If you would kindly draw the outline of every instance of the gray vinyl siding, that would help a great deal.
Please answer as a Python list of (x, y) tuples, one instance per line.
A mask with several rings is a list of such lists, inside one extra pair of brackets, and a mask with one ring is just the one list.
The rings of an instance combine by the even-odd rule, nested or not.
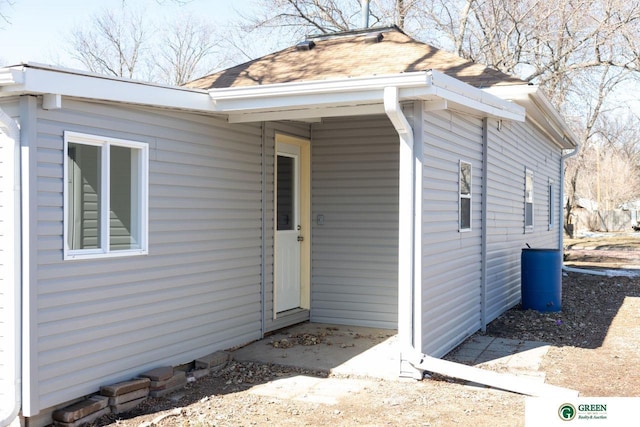
[(310, 125), (295, 123), (270, 123), (265, 123), (264, 141), (265, 149), (265, 223), (266, 227), (265, 246), (265, 290), (264, 294), (265, 318), (265, 331), (268, 332), (280, 329), (291, 325), (309, 320), (309, 310), (293, 310), (283, 315), (275, 316), (274, 308), (274, 184), (275, 140), (276, 133), (297, 137), (310, 141)]
[[(482, 175), (483, 171), (482, 156), (482, 119), (457, 114), (450, 111), (426, 112), (423, 127), (422, 262), (421, 328), (422, 352), (437, 357), (441, 357), (470, 335), (481, 327), (481, 244)], [(459, 232), (459, 160), (472, 163), (472, 231)]]
[[(16, 346), (19, 342), (19, 337), (15, 336), (16, 323), (14, 313), (18, 309), (16, 297), (11, 290), (17, 290), (15, 282), (19, 280), (15, 257), (19, 259), (19, 255), (16, 250), (19, 246), (15, 239), (19, 239), (19, 232), (16, 232), (15, 225), (10, 217), (19, 222), (19, 218), (15, 218), (16, 208), (14, 201), (14, 189), (19, 188), (19, 184), (14, 179), (15, 174), (6, 171), (13, 171), (18, 165), (15, 160), (14, 145), (14, 141), (4, 136), (0, 128), (0, 414), (7, 416), (12, 410), (16, 400), (12, 392), (15, 388), (14, 378), (16, 374), (13, 364), (15, 362)], [(7, 115), (13, 118), (17, 117), (17, 102), (1, 102), (0, 108)]]
[[(553, 202), (556, 216), (561, 208), (559, 198), (561, 149), (550, 142), (530, 122), (520, 123), (510, 123), (498, 132), (496, 120), (489, 120), (488, 132), (489, 146), (488, 158), (487, 231), (487, 290), (486, 295), (487, 323), (520, 301), (520, 260), (521, 250), (528, 244), (535, 248), (559, 248), (559, 224), (556, 218), (554, 228), (549, 229), (548, 218), (548, 183), (550, 178), (554, 181), (556, 189)], [(525, 232), (524, 221), (524, 189), (526, 168), (534, 172), (534, 226), (532, 231)]]
[[(38, 110), (37, 138), (37, 231), (37, 292), (29, 310), (38, 310), (37, 322), (28, 333), (37, 338), (34, 350), (35, 371), (30, 375), (37, 380), (37, 403), (44, 408), (94, 392), (102, 385), (129, 378), (145, 370), (159, 366), (185, 363), (214, 351), (246, 343), (260, 337), (261, 309), (260, 295), (261, 261), (261, 131), (260, 125), (228, 125), (223, 119), (125, 106), (81, 102), (63, 98), (63, 110)], [(62, 135), (65, 130), (138, 141), (149, 144), (149, 256), (62, 261), (63, 201)]]
[[(312, 274), (311, 321), (395, 329), (397, 325), (398, 174), (398, 135), (385, 115), (344, 119), (331, 119), (312, 126)], [(324, 225), (317, 225), (317, 215), (324, 215)]]

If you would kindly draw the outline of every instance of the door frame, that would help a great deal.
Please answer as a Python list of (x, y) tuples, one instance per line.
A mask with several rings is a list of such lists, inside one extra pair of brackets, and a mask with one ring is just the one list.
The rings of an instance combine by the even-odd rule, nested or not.
[(275, 133), (274, 164), (274, 203), (273, 207), (274, 211), (273, 233), (274, 239), (274, 271), (272, 292), (273, 296), (273, 319), (277, 319), (276, 304), (277, 295), (276, 288), (277, 278), (276, 266), (277, 240), (276, 234), (277, 230), (277, 167), (278, 145), (283, 143), (297, 146), (300, 150), (299, 167), (299, 217), (301, 229), (300, 234), (304, 238), (300, 243), (300, 308), (310, 310), (311, 253), (311, 181), (310, 140), (279, 133)]

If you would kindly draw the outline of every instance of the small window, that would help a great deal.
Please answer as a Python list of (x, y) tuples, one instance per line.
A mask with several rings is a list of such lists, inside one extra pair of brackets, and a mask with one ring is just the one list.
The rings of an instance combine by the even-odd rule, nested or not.
[(69, 132), (65, 132), (64, 137), (65, 156), (64, 161), (64, 221), (65, 259), (70, 259), (143, 254), (147, 253), (147, 238), (148, 145), (143, 143)]
[(548, 219), (549, 229), (554, 229), (554, 219), (555, 215), (554, 206), (555, 193), (554, 182), (550, 178), (548, 186), (548, 211), (549, 215)]
[(525, 227), (526, 230), (532, 230), (534, 224), (533, 220), (534, 208), (534, 176), (533, 171), (527, 169), (525, 172)]
[(459, 231), (466, 231), (471, 230), (471, 214), (472, 210), (471, 206), (472, 188), (471, 179), (472, 181), (472, 164), (460, 160), (459, 167)]

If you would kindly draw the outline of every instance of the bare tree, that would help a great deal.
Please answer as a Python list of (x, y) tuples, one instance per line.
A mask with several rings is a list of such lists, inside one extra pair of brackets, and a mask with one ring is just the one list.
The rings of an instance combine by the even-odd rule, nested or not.
[(6, 8), (7, 6), (11, 7), (15, 4), (13, 0), (0, 0), (0, 28), (3, 28), (3, 24), (9, 24), (11, 23), (8, 12), (6, 12)]
[(360, 8), (359, 0), (348, 1), (342, 0), (262, 0), (257, 2), (257, 10), (253, 10), (253, 16), (245, 17), (253, 28), (276, 28), (281, 27), (292, 28), (298, 31), (309, 31), (319, 33), (325, 33), (347, 31), (354, 26), (354, 19)]
[(79, 61), (82, 66), (92, 72), (109, 75), (179, 85), (183, 84), (192, 79), (212, 71), (221, 64), (223, 56), (219, 48), (222, 39), (217, 36), (214, 24), (190, 15), (180, 16), (162, 24), (149, 21), (146, 15), (131, 9), (124, 1), (123, 6), (116, 11), (104, 10), (95, 16), (84, 26), (73, 29), (71, 33), (70, 50), (73, 57)]
[[(249, 15), (244, 15), (245, 25), (245, 30), (266, 29), (288, 29), (296, 40), (308, 33), (324, 34), (348, 31), (361, 28), (362, 20), (362, 0), (256, 0), (256, 6)], [(371, 0), (369, 27), (395, 24), (403, 28), (417, 19), (421, 15), (423, 0)]]
[(221, 64), (222, 56), (219, 49), (220, 41), (213, 25), (192, 15), (185, 15), (166, 25), (163, 37), (161, 37), (161, 44), (157, 46), (158, 52), (157, 61), (162, 77), (157, 80), (171, 84), (181, 85), (195, 78), (210, 72)]
[(71, 34), (71, 52), (74, 58), (92, 72), (130, 78), (138, 76), (144, 60), (145, 50), (148, 42), (147, 35), (147, 27), (140, 15), (124, 7), (117, 12), (106, 10), (94, 16), (86, 26), (74, 29)]

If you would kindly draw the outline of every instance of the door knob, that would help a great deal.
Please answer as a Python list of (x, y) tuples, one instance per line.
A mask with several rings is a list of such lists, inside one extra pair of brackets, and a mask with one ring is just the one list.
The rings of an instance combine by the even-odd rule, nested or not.
[(304, 237), (299, 235), (297, 238), (297, 241), (302, 242), (304, 239)]

